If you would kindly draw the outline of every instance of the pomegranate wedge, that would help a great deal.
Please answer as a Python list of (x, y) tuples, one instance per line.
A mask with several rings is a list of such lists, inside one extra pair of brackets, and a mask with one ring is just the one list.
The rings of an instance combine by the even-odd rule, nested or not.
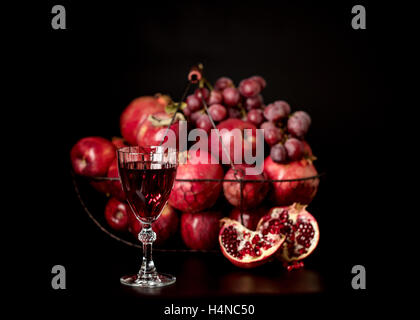
[(231, 262), (235, 265), (242, 268), (251, 268), (256, 267), (265, 263), (272, 257), (285, 241), (285, 236), (280, 234), (276, 227), (270, 226), (266, 228), (261, 227), (259, 231), (252, 231), (246, 228), (237, 221), (227, 218), (220, 219), (221, 225), (221, 229), (219, 233), (219, 242), (223, 255)]

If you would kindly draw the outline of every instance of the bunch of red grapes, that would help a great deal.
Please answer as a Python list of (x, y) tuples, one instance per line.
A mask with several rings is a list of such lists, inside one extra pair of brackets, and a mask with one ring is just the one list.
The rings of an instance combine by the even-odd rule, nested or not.
[(260, 76), (253, 76), (241, 81), (237, 88), (229, 77), (220, 77), (210, 89), (204, 87), (196, 89), (194, 93), (188, 96), (186, 100), (187, 106), (183, 110), (185, 116), (197, 127), (209, 132), (212, 128), (212, 123), (202, 103), (202, 97), (208, 106), (208, 112), (216, 124), (228, 118), (237, 118), (254, 124), (257, 128), (264, 129), (264, 140), (270, 148), (270, 156), (276, 163), (285, 163), (302, 159), (305, 154), (305, 144), (303, 140), (309, 128), (311, 121), (309, 114), (304, 111), (297, 111), (291, 114), (291, 107), (286, 101), (278, 100), (265, 106), (261, 91), (267, 86), (264, 78)]

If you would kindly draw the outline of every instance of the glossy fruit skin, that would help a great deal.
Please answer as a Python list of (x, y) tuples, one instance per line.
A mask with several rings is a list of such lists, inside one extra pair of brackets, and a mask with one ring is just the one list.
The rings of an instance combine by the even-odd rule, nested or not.
[(112, 142), (101, 137), (86, 137), (78, 141), (71, 150), (70, 154), (72, 166), (76, 174), (91, 177), (97, 177), (106, 176), (108, 169), (116, 155), (116, 150)]
[(266, 81), (263, 77), (256, 75), (249, 78), (250, 79), (257, 81), (260, 84), (261, 90), (265, 88), (266, 86)]
[(276, 127), (269, 127), (268, 129), (264, 129), (264, 138), (268, 145), (271, 146), (272, 146), (280, 142), (283, 137), (283, 134), (280, 128)]
[[(148, 147), (153, 146), (160, 145), (162, 139), (163, 139), (167, 125), (155, 125), (150, 118), (143, 122), (139, 128), (137, 135), (137, 145), (143, 147)], [(157, 119), (164, 120), (170, 120), (172, 117), (172, 115), (165, 112), (160, 112), (158, 113), (154, 113), (152, 116)], [(176, 122), (169, 128), (174, 132), (176, 137), (176, 141), (178, 141), (179, 131), (179, 121), (174, 121)], [(171, 147), (176, 147), (175, 145)], [(165, 142), (167, 138), (166, 136)]]
[(208, 89), (206, 88), (199, 88), (195, 90), (194, 94), (201, 102), (203, 97), (206, 102), (207, 102), (210, 95), (210, 93)]
[(260, 109), (253, 109), (249, 111), (247, 117), (247, 121), (253, 124), (258, 127), (262, 124), (264, 120), (263, 111)]
[(217, 104), (221, 104), (223, 101), (223, 96), (221, 92), (217, 90), (212, 90), (208, 99), (208, 104), (210, 105)]
[(267, 105), (267, 106), (264, 110), (264, 115), (267, 120), (276, 122), (280, 120), (285, 119), (289, 116), (291, 110), (290, 106), (287, 102), (280, 100), (279, 100)]
[(222, 77), (218, 79), (217, 80), (214, 85), (214, 89), (217, 90), (222, 91), (226, 88), (235, 86), (234, 85), (233, 82), (230, 78), (226, 77)]
[(196, 124), (197, 128), (203, 129), (204, 131), (208, 132), (212, 129), (212, 125), (209, 117), (207, 114), (203, 114), (197, 119)]
[[(269, 184), (261, 182), (249, 182), (243, 183), (242, 198), (242, 209), (246, 210), (257, 207), (265, 198), (269, 190)], [(225, 197), (229, 202), (231, 204), (236, 207), (241, 207), (241, 184), (238, 182), (223, 181), (223, 188)], [(246, 175), (245, 172), (247, 165), (235, 165), (235, 167), (237, 174), (235, 178), (235, 172), (231, 167), (228, 171), (225, 176), (225, 180), (233, 180), (242, 178), (248, 180), (263, 181), (267, 179), (264, 173), (257, 175)]]
[(293, 113), (289, 119), (288, 120), (287, 124), (287, 128), (290, 134), (302, 140), (308, 131), (311, 123), (311, 119), (308, 113), (307, 113), (303, 111), (298, 111), (294, 113)]
[(251, 110), (260, 108), (263, 104), (263, 99), (262, 95), (259, 94), (254, 96), (244, 99), (244, 105), (247, 110), (249, 111)]
[(287, 154), (287, 152), (284, 146), (280, 143), (277, 144), (271, 147), (270, 154), (271, 159), (275, 162), (278, 163), (287, 163), (288, 159)]
[[(179, 217), (177, 212), (170, 205), (166, 205), (158, 219), (152, 223), (152, 228), (156, 233), (156, 240), (153, 245), (160, 246), (167, 242), (171, 237), (175, 235), (178, 229), (179, 223)], [(129, 231), (137, 238), (139, 233), (142, 229), (142, 225), (141, 223), (130, 210)]]
[(260, 125), (260, 129), (267, 130), (271, 128), (277, 128), (275, 124), (276, 123), (274, 123), (270, 121), (266, 121), (264, 122)]
[[(169, 204), (175, 208), (183, 212), (198, 212), (206, 210), (215, 204), (220, 194), (222, 187), (222, 182), (204, 181), (196, 181), (192, 182), (186, 181), (175, 181), (169, 200)], [(185, 164), (180, 163), (177, 170), (176, 179), (223, 179), (224, 173), (221, 165), (217, 163), (212, 155), (203, 151), (193, 152), (188, 152), (188, 160)]]
[(209, 113), (212, 117), (214, 121), (218, 122), (223, 120), (225, 119), (227, 115), (227, 111), (225, 107), (223, 105), (219, 104), (214, 104), (209, 107)]
[[(238, 159), (242, 160), (242, 163), (245, 163), (244, 158), (245, 151), (249, 154), (255, 154), (256, 145), (257, 141), (256, 131), (256, 127), (252, 124), (239, 119), (234, 119), (230, 118), (223, 121), (218, 124), (217, 127), (221, 135), (224, 145), (229, 153), (231, 159), (235, 164), (235, 153)], [(220, 164), (222, 162), (222, 158), (224, 151), (221, 143), (219, 139), (215, 139), (211, 138), (209, 141), (209, 149), (214, 155), (219, 157)], [(241, 137), (237, 139), (241, 142), (242, 148), (234, 147), (235, 135), (236, 128), (242, 131)], [(245, 129), (249, 129), (252, 131), (247, 136), (245, 142), (244, 131)], [(217, 145), (219, 145), (218, 154), (219, 155), (215, 154), (217, 150)], [(226, 158), (226, 155), (223, 157)]]
[[(315, 196), (318, 189), (319, 182), (319, 178), (316, 178), (307, 180), (288, 182), (273, 182), (271, 190), (269, 195), (272, 202), (277, 205), (282, 206), (287, 206), (296, 202), (302, 204), (309, 204)], [(268, 179), (275, 180), (282, 180), (304, 178), (314, 176), (318, 174), (311, 160), (303, 159), (298, 161), (294, 161), (283, 164), (274, 162), (269, 155), (264, 162), (264, 171)]]
[(239, 87), (239, 91), (241, 95), (248, 98), (259, 94), (261, 90), (261, 87), (259, 82), (254, 79), (245, 79), (240, 82)]
[[(295, 261), (299, 261), (304, 259), (310, 255), (314, 251), (318, 244), (319, 240), (319, 227), (316, 220), (306, 209), (306, 205), (303, 205), (295, 203), (290, 206), (275, 207), (271, 208), (267, 215), (263, 216), (259, 222), (256, 229), (258, 230), (264, 228), (264, 224), (271, 220), (279, 219), (281, 222), (281, 214), (285, 211), (288, 213), (284, 221), (292, 222), (293, 226), (287, 230), (284, 227), (280, 228), (280, 234), (286, 235), (286, 240), (281, 247), (276, 253), (276, 257), (280, 260), (287, 263)], [(304, 252), (299, 252), (299, 246), (298, 239), (303, 235), (297, 236), (297, 232), (303, 229), (296, 228), (299, 221), (312, 226), (313, 236), (310, 240), (310, 246), (305, 248)]]
[(214, 248), (218, 245), (219, 221), (222, 217), (222, 213), (219, 211), (205, 211), (194, 213), (186, 212), (181, 214), (181, 236), (184, 243), (188, 248), (195, 250), (209, 250)]
[(237, 106), (240, 101), (240, 94), (238, 90), (238, 89), (230, 87), (227, 88), (222, 91), (223, 97), (224, 104), (223, 102), (223, 104), (228, 107), (232, 107)]
[(117, 149), (125, 147), (129, 146), (128, 145), (124, 139), (119, 137), (113, 137), (112, 140), (111, 140), (115, 147)]
[(250, 234), (253, 238), (257, 234), (261, 235), (261, 232), (257, 231), (253, 231), (248, 229), (243, 226), (237, 221), (228, 218), (224, 218), (220, 220), (221, 227), (219, 234), (219, 245), (223, 255), (233, 264), (238, 267), (248, 269), (257, 267), (262, 265), (266, 263), (271, 260), (279, 249), (283, 244), (285, 240), (285, 237), (278, 234), (273, 234), (274, 241), (272, 247), (262, 250), (261, 256), (252, 259), (244, 260), (238, 259), (229, 254), (228, 250), (223, 243), (223, 235), (226, 229), (233, 226), (238, 233), (245, 234), (245, 233)]
[(126, 204), (122, 202), (115, 198), (110, 198), (106, 205), (105, 210), (105, 218), (109, 226), (113, 229), (119, 231), (127, 231), (129, 224), (129, 218), (130, 210)]
[(237, 207), (233, 209), (232, 210), (229, 215), (229, 218), (236, 221), (240, 222), (244, 226), (250, 230), (255, 231), (257, 227), (258, 223), (263, 216), (267, 214), (269, 210), (266, 206), (261, 206), (255, 209), (245, 210), (242, 213), (243, 222), (241, 216), (241, 210)]
[(193, 112), (190, 117), (190, 121), (196, 125), (197, 122), (200, 117), (204, 114), (203, 112), (199, 110), (200, 111)]
[(197, 98), (195, 94), (190, 94), (186, 99), (186, 101), (188, 108), (192, 113), (201, 109), (202, 107), (202, 103), (201, 99)]
[(161, 112), (165, 111), (166, 101), (165, 99), (161, 99), (150, 96), (144, 96), (133, 100), (125, 109), (122, 113), (120, 119), (120, 127), (121, 133), (124, 139), (131, 145), (136, 145), (137, 141), (137, 133), (140, 126), (148, 117), (150, 115), (157, 112)]
[[(126, 197), (121, 184), (120, 180), (115, 180), (117, 181), (107, 181), (109, 184), (109, 193), (116, 198), (121, 201), (125, 201)], [(113, 162), (111, 164), (108, 170), (107, 177), (112, 178), (119, 178), (119, 176), (117, 158), (115, 158)]]
[(284, 144), (284, 148), (286, 149), (288, 159), (292, 161), (296, 161), (301, 159), (304, 155), (304, 144), (299, 140), (295, 138), (288, 138)]

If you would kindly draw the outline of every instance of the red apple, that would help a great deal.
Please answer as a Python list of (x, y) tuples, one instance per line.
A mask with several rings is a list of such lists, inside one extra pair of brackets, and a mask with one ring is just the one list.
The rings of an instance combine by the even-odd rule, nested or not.
[(193, 213), (187, 212), (182, 214), (181, 219), (181, 236), (186, 246), (191, 249), (200, 250), (208, 250), (217, 246), (219, 229), (219, 221), (222, 217), (221, 211), (205, 211), (203, 212)]
[[(156, 232), (157, 238), (154, 244), (158, 246), (164, 243), (171, 237), (175, 234), (178, 228), (179, 220), (177, 212), (169, 205), (166, 205), (162, 212), (160, 216), (152, 225), (153, 230)], [(130, 215), (130, 220), (129, 231), (137, 238), (138, 235), (142, 228), (141, 222), (137, 219), (132, 212)]]
[(140, 126), (147, 118), (151, 114), (158, 112), (163, 112), (167, 103), (167, 99), (164, 98), (164, 96), (155, 97), (149, 96), (144, 96), (136, 99), (131, 102), (125, 109), (121, 115), (120, 120), (120, 125), (121, 133), (123, 137), (128, 143), (132, 145), (136, 145), (137, 141), (137, 133)]
[(115, 198), (111, 198), (106, 205), (105, 210), (105, 218), (110, 227), (118, 231), (123, 231), (127, 230), (129, 224), (129, 220), (130, 208), (124, 203)]
[(71, 160), (73, 168), (76, 174), (92, 177), (105, 176), (111, 163), (116, 156), (115, 146), (108, 140), (101, 137), (87, 137), (78, 141), (73, 147), (71, 151)]

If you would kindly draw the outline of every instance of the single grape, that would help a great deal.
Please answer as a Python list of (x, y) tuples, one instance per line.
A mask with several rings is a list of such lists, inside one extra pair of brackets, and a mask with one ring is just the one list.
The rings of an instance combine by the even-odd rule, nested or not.
[(251, 97), (256, 95), (260, 93), (261, 89), (259, 82), (253, 79), (245, 79), (241, 81), (239, 85), (239, 93), (245, 97)]
[(214, 87), (215, 90), (223, 91), (225, 89), (229, 87), (233, 87), (234, 86), (233, 82), (230, 78), (226, 77), (221, 77), (215, 82)]
[(272, 128), (265, 129), (264, 132), (264, 138), (268, 145), (272, 146), (273, 145), (277, 144), (282, 139), (283, 135), (281, 129), (276, 127), (270, 127)]
[(230, 108), (228, 108), (228, 112), (229, 118), (232, 118), (241, 119), (242, 117), (241, 111), (239, 109), (232, 107)]
[(308, 124), (308, 127), (311, 123), (311, 118), (309, 114), (307, 112), (303, 111), (296, 111), (293, 115), (293, 116), (298, 117), (300, 117), (305, 120)]
[(264, 111), (264, 115), (267, 120), (272, 121), (278, 121), (287, 117), (290, 113), (290, 106), (287, 102), (279, 100), (272, 103), (268, 105), (267, 106)]
[(221, 121), (225, 119), (227, 115), (227, 111), (225, 107), (223, 105), (219, 104), (214, 104), (210, 106), (208, 110), (209, 114), (210, 114), (214, 121)]
[(223, 101), (223, 96), (221, 92), (217, 90), (212, 90), (208, 99), (208, 104), (210, 105), (217, 104), (221, 104)]
[(260, 109), (252, 109), (254, 110), (250, 110), (247, 115), (247, 120), (253, 124), (257, 126), (261, 125), (262, 124), (264, 120), (263, 111)]
[(197, 121), (201, 116), (202, 114), (203, 116), (203, 112), (200, 109), (199, 111), (193, 112), (190, 117), (190, 119), (195, 125), (197, 122)]
[(202, 114), (198, 119), (196, 122), (196, 126), (199, 128), (203, 129), (204, 131), (209, 132), (212, 127), (212, 125), (210, 119), (207, 114)]
[(247, 110), (256, 109), (261, 107), (263, 103), (263, 99), (262, 95), (259, 94), (254, 96), (244, 99), (244, 105)]
[(270, 128), (276, 128), (276, 126), (273, 122), (269, 121), (265, 121), (267, 122), (263, 122), (260, 126), (260, 129), (268, 130)]
[(286, 149), (288, 158), (293, 161), (299, 160), (303, 157), (304, 153), (304, 147), (303, 142), (295, 138), (288, 138), (284, 144), (284, 148)]
[(284, 146), (280, 143), (278, 143), (271, 147), (270, 154), (271, 159), (275, 162), (279, 163), (283, 163), (287, 162), (287, 152)]
[(195, 90), (194, 94), (201, 102), (201, 94), (206, 102), (207, 102), (210, 94), (209, 90), (206, 88), (199, 88)]
[(303, 111), (299, 111), (292, 114), (292, 115), (288, 120), (287, 124), (287, 128), (290, 134), (298, 138), (302, 138), (305, 136), (309, 129), (309, 127), (311, 123), (311, 119), (309, 115), (305, 112)]
[(261, 90), (263, 90), (266, 86), (266, 81), (263, 77), (256, 75), (249, 78), (256, 81), (260, 84)]
[(223, 93), (223, 100), (225, 105), (229, 107), (237, 106), (240, 100), (240, 94), (238, 90), (235, 88), (229, 87), (225, 89), (224, 89), (222, 95)]
[(196, 97), (196, 96), (192, 94), (187, 97), (186, 100), (187, 105), (191, 112), (194, 112), (199, 110), (202, 108), (202, 104), (201, 100)]

